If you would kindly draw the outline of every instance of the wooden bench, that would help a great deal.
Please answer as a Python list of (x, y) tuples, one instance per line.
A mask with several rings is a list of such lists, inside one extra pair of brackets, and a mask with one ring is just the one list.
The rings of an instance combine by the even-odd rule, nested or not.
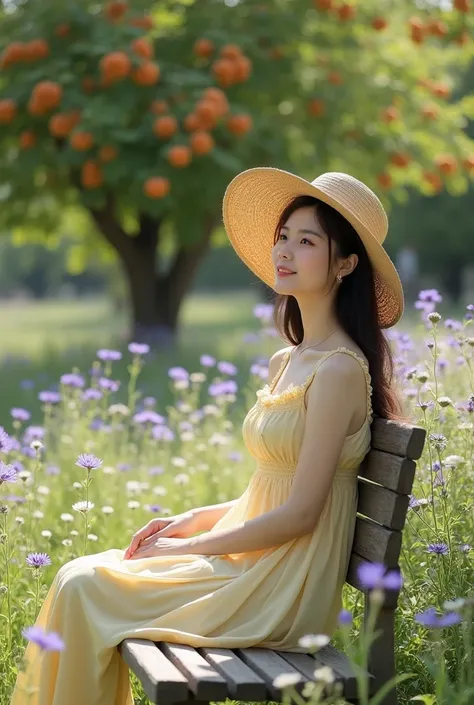
[[(183, 703), (201, 704), (229, 699), (249, 702), (270, 701), (282, 702), (282, 692), (272, 683), (277, 676), (284, 673), (298, 674), (301, 679), (296, 688), (300, 693), (318, 665), (330, 666), (343, 687), (343, 695), (349, 702), (358, 703), (355, 677), (345, 654), (330, 644), (315, 655), (269, 650), (256, 647), (239, 649), (197, 648), (166, 642), (155, 642), (137, 639), (126, 639), (119, 646), (120, 653), (130, 668), (140, 680), (149, 699), (160, 705)], [(426, 433), (422, 428), (376, 418), (372, 425), (372, 447), (360, 468), (358, 514), (352, 551), (346, 582), (365, 593), (358, 580), (358, 567), (365, 562), (381, 562), (391, 569), (398, 568), (402, 537), (416, 466), (415, 461), (421, 456)], [(395, 674), (394, 616), (399, 593), (386, 592), (376, 628), (383, 631), (371, 649), (368, 666), (371, 693), (377, 690)], [(384, 701), (384, 705), (397, 705), (397, 690), (393, 689)], [(368, 601), (365, 596), (365, 624), (367, 617)]]

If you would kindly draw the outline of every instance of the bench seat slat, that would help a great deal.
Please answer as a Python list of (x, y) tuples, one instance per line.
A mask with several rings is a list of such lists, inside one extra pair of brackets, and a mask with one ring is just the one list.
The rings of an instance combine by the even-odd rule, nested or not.
[(279, 652), (268, 649), (260, 648), (246, 648), (244, 649), (235, 649), (235, 651), (242, 660), (250, 666), (265, 682), (269, 691), (269, 698), (277, 702), (281, 702), (283, 690), (272, 683), (277, 676), (284, 674), (299, 675), (300, 681), (294, 685), (295, 690), (301, 694), (304, 685), (309, 679), (305, 678), (299, 671), (286, 662)]
[(400, 553), (402, 536), (401, 532), (390, 530), (364, 517), (357, 516), (352, 551), (369, 561), (383, 563), (389, 567), (397, 566)]
[(152, 702), (169, 703), (187, 700), (189, 696), (188, 680), (167, 658), (160, 650), (154, 642), (148, 640), (129, 638), (120, 643), (119, 648), (121, 655), (131, 670), (135, 673), (142, 683), (145, 692)]
[(230, 649), (214, 648), (199, 648), (198, 650), (207, 661), (224, 677), (227, 682), (230, 698), (235, 700), (246, 701), (266, 701), (269, 694), (264, 680), (257, 674)]
[(228, 689), (226, 681), (198, 652), (195, 648), (185, 645), (167, 642), (157, 642), (160, 648), (168, 659), (187, 677), (189, 689), (193, 692), (196, 699), (219, 701), (225, 700), (228, 696)]
[(358, 489), (359, 493), (357, 511), (390, 529), (401, 531), (404, 527), (409, 501), (409, 497), (405, 495), (401, 495), (383, 487), (370, 482), (358, 480)]
[(371, 444), (373, 448), (400, 456), (406, 457), (413, 460), (419, 459), (423, 449), (426, 433), (425, 429), (413, 425), (375, 417), (372, 422), (371, 429), (372, 435)]
[[(345, 698), (353, 698), (357, 697), (357, 682), (355, 674), (347, 657), (343, 652), (335, 648), (331, 643), (312, 656), (317, 663), (317, 667), (326, 666), (330, 667), (334, 672), (336, 677), (343, 685), (343, 694)], [(369, 684), (369, 692), (373, 692), (374, 686), (374, 677), (368, 672)]]

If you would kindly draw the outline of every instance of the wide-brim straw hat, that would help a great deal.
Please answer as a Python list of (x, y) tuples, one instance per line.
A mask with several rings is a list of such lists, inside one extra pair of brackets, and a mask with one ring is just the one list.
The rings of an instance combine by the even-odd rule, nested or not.
[(272, 251), (276, 227), (283, 210), (297, 196), (306, 195), (315, 197), (334, 208), (350, 222), (363, 242), (374, 270), (379, 325), (382, 329), (391, 327), (401, 318), (404, 308), (403, 288), (396, 268), (382, 245), (388, 232), (388, 219), (384, 207), (374, 192), (362, 182), (346, 173), (338, 172), (323, 173), (311, 182), (289, 172), (274, 167), (256, 167), (242, 172), (231, 181), (226, 190), (223, 201), (223, 218), (228, 238), (240, 258), (260, 279), (273, 288), (275, 284), (275, 269), (272, 259)]

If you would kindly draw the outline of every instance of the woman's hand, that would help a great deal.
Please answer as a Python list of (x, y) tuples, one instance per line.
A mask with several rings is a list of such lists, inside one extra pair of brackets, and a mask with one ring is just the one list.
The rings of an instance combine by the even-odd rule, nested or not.
[(130, 558), (132, 560), (147, 558), (151, 557), (183, 555), (191, 553), (191, 541), (187, 538), (158, 538), (152, 537), (145, 543), (138, 547)]
[(151, 542), (157, 538), (188, 538), (197, 532), (199, 529), (197, 517), (190, 511), (178, 515), (166, 518), (155, 518), (150, 521), (133, 535), (130, 544), (125, 551), (125, 559), (129, 559), (139, 547), (147, 547)]

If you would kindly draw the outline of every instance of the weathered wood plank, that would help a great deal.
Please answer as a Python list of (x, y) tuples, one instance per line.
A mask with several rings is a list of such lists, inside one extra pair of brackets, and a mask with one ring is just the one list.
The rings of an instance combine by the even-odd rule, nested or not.
[(299, 676), (300, 680), (294, 686), (295, 690), (301, 694), (304, 685), (309, 679), (305, 678), (298, 670), (294, 668), (282, 658), (279, 652), (261, 648), (247, 648), (243, 649), (235, 649), (235, 651), (242, 660), (264, 680), (269, 691), (269, 698), (278, 702), (282, 700), (282, 696), (283, 690), (272, 683), (277, 676), (284, 674), (290, 674)]
[[(313, 657), (318, 667), (327, 666), (331, 668), (339, 682), (343, 683), (343, 694), (345, 698), (357, 698), (357, 682), (355, 674), (347, 657), (343, 652), (335, 648), (332, 644), (328, 645), (315, 654)], [(374, 677), (368, 672), (369, 684), (369, 691), (373, 692)]]
[(406, 495), (401, 495), (378, 485), (361, 480), (358, 483), (359, 496), (357, 510), (361, 514), (368, 517), (390, 529), (401, 531), (404, 526), (410, 498)]
[(372, 448), (415, 460), (420, 457), (423, 449), (426, 433), (425, 429), (412, 425), (375, 417), (371, 425), (372, 437), (371, 442)]
[(167, 642), (158, 642), (160, 648), (168, 659), (187, 677), (189, 689), (194, 693), (196, 699), (203, 700), (222, 701), (228, 697), (228, 687), (225, 679), (192, 647), (184, 645)]
[(266, 701), (269, 695), (265, 681), (250, 668), (247, 664), (243, 662), (239, 656), (230, 649), (212, 648), (199, 648), (198, 652), (224, 677), (227, 682), (229, 693), (229, 697), (235, 700), (245, 701)]
[(403, 457), (375, 449), (371, 449), (364, 459), (359, 470), (359, 476), (371, 481), (375, 482), (399, 494), (407, 495), (411, 494), (416, 468), (416, 464), (414, 460)]
[(379, 562), (389, 567), (393, 567), (397, 566), (401, 548), (402, 534), (398, 531), (390, 530), (363, 517), (357, 516), (352, 551), (356, 553), (363, 558), (372, 562)]
[(187, 679), (166, 657), (153, 641), (129, 638), (123, 641), (118, 647), (122, 657), (130, 668), (137, 676), (142, 683), (145, 692), (151, 701), (161, 705), (176, 701), (189, 699), (189, 692)]

